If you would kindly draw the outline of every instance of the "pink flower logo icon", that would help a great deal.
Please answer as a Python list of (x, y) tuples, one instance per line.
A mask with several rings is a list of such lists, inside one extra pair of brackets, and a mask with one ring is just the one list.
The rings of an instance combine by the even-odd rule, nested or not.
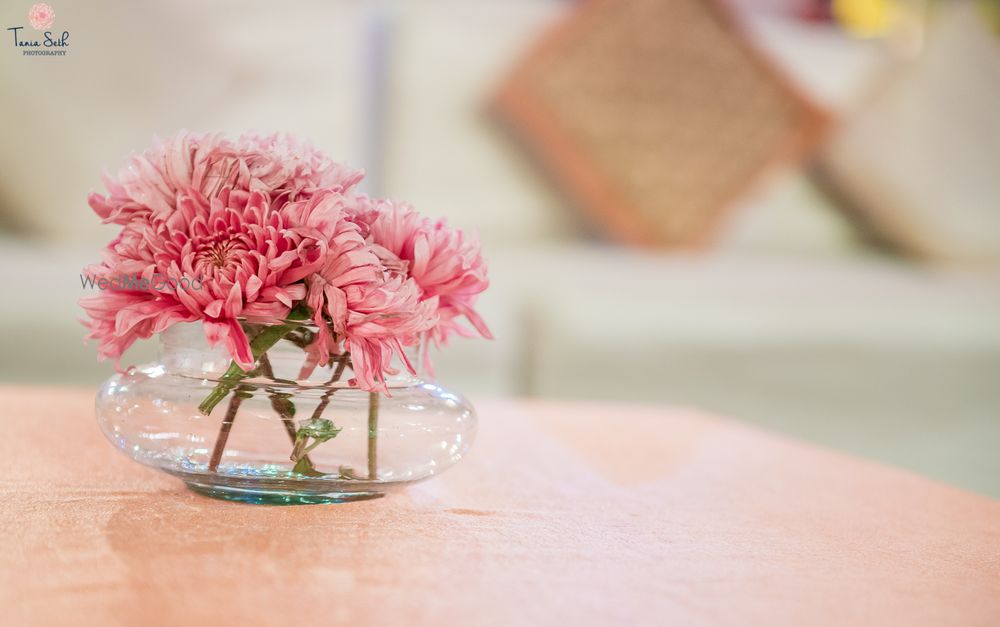
[(43, 30), (51, 27), (54, 21), (55, 14), (53, 9), (47, 3), (38, 3), (31, 6), (28, 15), (28, 19), (33, 28), (37, 30)]

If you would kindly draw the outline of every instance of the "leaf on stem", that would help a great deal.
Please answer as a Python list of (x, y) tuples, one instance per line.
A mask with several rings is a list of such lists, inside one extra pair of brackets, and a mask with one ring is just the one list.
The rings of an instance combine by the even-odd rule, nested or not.
[(309, 476), (320, 476), (324, 473), (317, 472), (312, 463), (306, 455), (320, 444), (336, 437), (343, 430), (335, 426), (330, 419), (313, 419), (306, 420), (296, 433), (295, 444), (290, 459), (296, 462), (293, 472)]

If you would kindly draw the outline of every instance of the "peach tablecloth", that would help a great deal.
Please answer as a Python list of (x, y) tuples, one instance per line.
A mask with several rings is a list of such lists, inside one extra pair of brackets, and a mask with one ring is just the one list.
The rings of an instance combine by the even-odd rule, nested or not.
[(0, 387), (2, 475), (0, 479), (0, 623), (7, 625), (87, 624), (298, 625), (751, 625), (1000, 625), (1000, 502), (695, 412), (637, 407), (528, 402), (482, 404), (480, 436), (469, 458), (444, 476), (380, 500), (340, 505), (272, 507), (219, 502), (188, 492), (179, 481), (132, 463), (103, 440), (93, 420), (91, 391)]

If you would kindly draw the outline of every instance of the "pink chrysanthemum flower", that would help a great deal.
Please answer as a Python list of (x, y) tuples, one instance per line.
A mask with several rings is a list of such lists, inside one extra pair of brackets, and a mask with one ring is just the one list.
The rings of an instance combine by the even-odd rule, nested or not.
[(91, 194), (90, 205), (105, 222), (122, 225), (120, 235), (106, 248), (103, 262), (86, 270), (93, 279), (137, 277), (153, 282), (153, 287), (105, 291), (80, 301), (89, 316), (90, 338), (99, 340), (101, 356), (118, 358), (136, 340), (163, 331), (174, 323), (200, 321), (210, 342), (223, 342), (237, 364), (246, 372), (256, 362), (246, 333), (247, 323), (267, 324), (282, 321), (299, 305), (308, 307), (316, 331), (302, 375), (345, 351), (350, 353), (357, 386), (367, 390), (386, 390), (385, 375), (395, 373), (390, 363), (397, 355), (412, 372), (403, 347), (445, 341), (450, 333), (473, 334), (457, 321), (464, 316), (483, 337), (491, 334), (473, 308), (476, 296), (489, 284), (477, 243), (443, 225), (427, 221), (407, 207), (374, 202), (352, 189), (363, 176), (286, 135), (244, 135), (233, 142), (220, 135), (181, 133), (134, 157), (116, 180), (105, 176), (108, 195)]
[(309, 357), (300, 376), (305, 377), (317, 365), (325, 365), (341, 342), (350, 354), (357, 384), (364, 389), (385, 389), (384, 373), (394, 374), (391, 364), (393, 355), (398, 355), (412, 372), (413, 368), (406, 360), (403, 346), (418, 343), (421, 334), (433, 327), (436, 321), (435, 302), (424, 302), (416, 282), (398, 277), (384, 265), (372, 246), (365, 243), (358, 223), (343, 218), (354, 209), (355, 198), (334, 194), (322, 202), (308, 201), (288, 204), (283, 211), (293, 224), (311, 225), (332, 241), (344, 241), (337, 255), (328, 255), (326, 263), (306, 280), (308, 290), (305, 302), (309, 306), (316, 329), (316, 339), (308, 348)]
[(416, 372), (414, 367), (408, 360), (403, 347), (418, 344), (421, 336), (436, 324), (436, 303), (434, 299), (422, 300), (420, 289), (412, 279), (404, 279), (399, 276), (392, 276), (380, 284), (350, 286), (345, 292), (348, 312), (343, 336), (345, 348), (351, 355), (357, 385), (364, 389), (386, 389), (384, 374), (396, 374), (391, 365), (393, 356), (398, 356), (410, 372)]
[(245, 135), (233, 143), (221, 136), (180, 133), (135, 157), (117, 181), (104, 177), (110, 196), (90, 195), (90, 205), (105, 221), (124, 225), (120, 236), (108, 246), (103, 263), (87, 269), (94, 278), (138, 277), (173, 282), (198, 280), (200, 289), (104, 291), (80, 302), (91, 318), (89, 337), (99, 340), (101, 356), (118, 358), (135, 340), (161, 331), (176, 322), (201, 320), (211, 342), (223, 341), (240, 367), (249, 368), (254, 361), (240, 320), (278, 321), (307, 293), (304, 278), (327, 266), (329, 257), (343, 257), (340, 264), (358, 262), (355, 251), (365, 245), (354, 226), (340, 219), (341, 208), (301, 215), (298, 205), (334, 205), (333, 198), (361, 179), (361, 173), (347, 168), (285, 135)]
[[(295, 302), (305, 298), (303, 279), (323, 266), (331, 243), (307, 229), (288, 228), (282, 215), (270, 208), (264, 192), (252, 191), (242, 212), (228, 206), (230, 191), (226, 189), (206, 206), (199, 200), (185, 197), (169, 220), (150, 222), (136, 219), (124, 226), (122, 233), (107, 249), (104, 262), (87, 270), (91, 276), (110, 278), (128, 276), (159, 280), (166, 288), (108, 292), (84, 299), (80, 303), (92, 318), (90, 337), (100, 340), (101, 355), (117, 358), (136, 339), (154, 334), (177, 322), (201, 320), (211, 343), (223, 341), (238, 365), (248, 370), (254, 361), (241, 319), (276, 321), (286, 318)], [(113, 315), (114, 327), (108, 326)]]
[[(474, 308), (477, 298), (489, 285), (486, 266), (477, 239), (466, 236), (461, 230), (448, 229), (443, 220), (431, 222), (406, 205), (395, 204), (386, 200), (376, 201), (360, 195), (350, 218), (360, 223), (362, 231), (385, 266), (397, 270), (415, 281), (422, 293), (422, 300), (436, 300), (435, 312), (438, 318), (437, 323), (424, 334), (427, 341), (437, 344), (446, 343), (450, 335), (493, 337), (488, 328)], [(472, 326), (471, 330), (459, 322), (464, 317)]]
[(142, 154), (133, 156), (128, 167), (122, 169), (116, 180), (105, 174), (103, 179), (110, 195), (91, 194), (88, 200), (94, 211), (107, 223), (125, 224), (136, 216), (152, 220), (164, 220), (175, 213), (181, 198), (195, 196), (210, 200), (226, 188), (230, 188), (229, 205), (240, 210), (245, 204), (251, 191), (261, 191), (269, 195), (272, 208), (280, 209), (283, 204), (307, 197), (322, 189), (346, 192), (363, 178), (363, 173), (335, 162), (310, 146), (284, 134), (265, 135), (246, 134), (233, 142), (218, 134), (199, 134), (182, 132), (164, 141), (156, 139), (153, 146)]

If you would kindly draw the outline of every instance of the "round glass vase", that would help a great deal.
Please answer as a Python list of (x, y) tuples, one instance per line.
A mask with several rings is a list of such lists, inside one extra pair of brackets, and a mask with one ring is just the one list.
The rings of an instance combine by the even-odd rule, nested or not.
[(474, 408), (460, 396), (399, 367), (400, 374), (388, 379), (388, 393), (370, 393), (349, 385), (353, 375), (349, 354), (340, 355), (324, 367), (317, 368), (305, 379), (298, 378), (306, 358), (301, 344), (311, 336), (306, 325), (300, 326), (295, 336), (278, 342), (261, 355), (249, 376), (235, 380), (225, 377), (232, 360), (222, 346), (209, 347), (199, 324), (178, 324), (161, 334), (158, 360), (113, 376), (102, 385), (96, 400), (97, 419), (104, 434), (119, 450), (141, 463), (179, 477), (195, 492), (218, 498), (252, 503), (285, 504), (341, 502), (378, 497), (393, 489), (434, 476), (458, 462), (470, 448), (477, 428)]

